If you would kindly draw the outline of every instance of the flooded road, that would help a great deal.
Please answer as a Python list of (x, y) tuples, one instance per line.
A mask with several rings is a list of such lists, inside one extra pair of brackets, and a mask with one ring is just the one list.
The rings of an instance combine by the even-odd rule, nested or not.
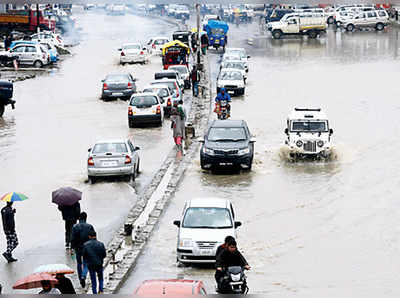
[[(20, 244), (15, 251), (15, 256), (19, 261), (9, 265), (3, 259), (0, 263), (0, 281), (3, 286), (3, 293), (10, 293), (13, 282), (31, 272), (39, 265), (49, 263), (66, 263), (75, 266), (70, 256), (66, 256), (64, 246), (64, 223), (56, 205), (51, 203), (51, 191), (63, 186), (70, 186), (80, 189), (83, 193), (81, 204), (82, 210), (88, 212), (88, 222), (95, 226), (100, 240), (107, 243), (123, 222), (130, 209), (136, 203), (136, 194), (144, 188), (158, 169), (173, 145), (169, 120), (165, 120), (163, 127), (128, 129), (127, 103), (121, 100), (104, 102), (99, 99), (101, 91), (101, 81), (108, 73), (129, 72), (137, 79), (138, 91), (152, 80), (155, 72), (162, 69), (160, 57), (151, 57), (149, 64), (120, 66), (118, 49), (124, 41), (144, 41), (153, 36), (171, 36), (174, 26), (159, 20), (129, 15), (123, 16), (109, 16), (90, 13), (78, 16), (78, 21), (83, 30), (83, 40), (79, 46), (72, 48), (74, 55), (62, 62), (59, 71), (54, 71), (47, 75), (14, 84), (16, 105), (16, 110), (7, 109), (3, 119), (0, 119), (0, 193), (15, 191), (26, 194), (30, 200), (14, 204), (16, 211), (16, 227)], [(132, 138), (134, 145), (140, 147), (141, 172), (133, 186), (117, 179), (108, 179), (92, 185), (86, 183), (87, 178), (86, 169), (87, 151), (97, 139), (116, 138)], [(5, 251), (5, 238), (1, 235), (0, 252)]]
[[(326, 36), (316, 40), (299, 39), (271, 40), (270, 36), (256, 47), (247, 46), (248, 30), (257, 30), (256, 24), (238, 28), (231, 26), (229, 38), (231, 47), (245, 47), (251, 56), (245, 96), (232, 98), (232, 119), (245, 119), (257, 139), (253, 169), (250, 173), (216, 174), (201, 171), (199, 157), (194, 161), (149, 242), (146, 250), (120, 293), (129, 294), (145, 279), (164, 278), (182, 278), (203, 280), (209, 293), (215, 293), (214, 269), (201, 267), (178, 267), (176, 261), (177, 227), (171, 223), (180, 218), (185, 200), (198, 197), (216, 197), (230, 199), (243, 226), (238, 228), (238, 245), (252, 267), (247, 275), (250, 293), (267, 293), (277, 297), (334, 297), (351, 295), (357, 297), (398, 297), (400, 293), (398, 269), (400, 265), (399, 238), (400, 202), (397, 197), (400, 181), (397, 173), (400, 166), (398, 151), (400, 132), (398, 90), (398, 72), (400, 64), (398, 56), (398, 29), (391, 27), (388, 32), (366, 32), (342, 33), (331, 30)], [(285, 138), (284, 132), (286, 117), (294, 107), (321, 107), (327, 114), (334, 132), (333, 137), (337, 159), (330, 162), (306, 162), (290, 163), (280, 156)], [(213, 52), (209, 57), (214, 79), (218, 73), (220, 55)]]

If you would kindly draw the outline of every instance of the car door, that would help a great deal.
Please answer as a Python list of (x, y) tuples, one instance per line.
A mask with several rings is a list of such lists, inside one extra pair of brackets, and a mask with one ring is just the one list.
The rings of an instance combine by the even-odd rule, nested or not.
[(26, 46), (25, 49), (24, 53), (27, 65), (28, 64), (33, 64), (37, 59), (37, 50), (35, 46)]
[(369, 11), (365, 14), (367, 14), (366, 22), (366, 26), (371, 27), (375, 27), (377, 22), (378, 22), (378, 20), (377, 13), (374, 11)]
[(25, 54), (25, 46), (15, 46), (10, 52), (13, 57), (18, 57), (19, 61), (21, 64), (25, 64), (25, 59), (26, 61)]

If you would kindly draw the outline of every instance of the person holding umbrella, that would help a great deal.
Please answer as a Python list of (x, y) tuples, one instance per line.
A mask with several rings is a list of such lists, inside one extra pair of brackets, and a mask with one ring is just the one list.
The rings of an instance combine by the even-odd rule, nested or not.
[(53, 277), (55, 274), (55, 279), (59, 282), (57, 282), (54, 287), (59, 290), (62, 294), (76, 294), (75, 290), (72, 283), (70, 279), (65, 276), (67, 274), (72, 274), (75, 272), (70, 267), (64, 264), (45, 264), (47, 265), (42, 265), (35, 269), (34, 274), (43, 274), (41, 273), (51, 274)]
[(82, 194), (80, 191), (70, 187), (65, 187), (57, 190), (52, 193), (52, 202), (58, 205), (58, 209), (61, 211), (63, 220), (65, 221), (65, 246), (67, 250), (71, 248), (71, 243), (72, 227), (76, 224), (79, 217), (81, 211), (80, 206), (79, 200), (81, 200)]
[(15, 229), (15, 217), (16, 209), (13, 209), (12, 206), (14, 201), (22, 201), (28, 199), (25, 195), (13, 192), (5, 195), (0, 200), (6, 202), (6, 206), (1, 209), (1, 212), (3, 227), (7, 242), (7, 248), (3, 255), (9, 263), (17, 261), (17, 259), (13, 258), (12, 255), (13, 250), (19, 245), (17, 235)]
[(19, 289), (17, 290), (26, 289), (24, 290), (38, 288), (42, 287), (42, 290), (38, 293), (41, 294), (60, 294), (60, 290), (54, 288), (58, 282), (57, 279), (50, 274), (48, 273), (43, 272), (41, 273), (34, 273), (19, 280), (13, 285), (13, 289)]
[(56, 279), (58, 280), (58, 284), (55, 286), (61, 293), (62, 294), (76, 294), (76, 292), (72, 283), (70, 279), (65, 276), (65, 274), (59, 273), (56, 274)]
[(61, 293), (58, 289), (53, 287), (51, 282), (47, 280), (43, 280), (41, 281), (42, 289), (38, 294), (48, 294), (50, 295), (61, 294)]

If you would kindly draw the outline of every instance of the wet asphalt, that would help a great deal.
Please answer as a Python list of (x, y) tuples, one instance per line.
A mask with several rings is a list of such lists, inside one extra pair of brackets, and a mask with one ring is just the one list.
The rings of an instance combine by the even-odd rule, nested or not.
[[(350, 295), (356, 297), (398, 297), (400, 293), (398, 269), (400, 265), (399, 249), (400, 217), (398, 191), (400, 184), (398, 150), (400, 131), (398, 94), (399, 44), (399, 29), (391, 26), (386, 32), (361, 32), (347, 33), (330, 29), (326, 35), (316, 40), (293, 38), (274, 41), (269, 35), (258, 39), (255, 46), (247, 45), (248, 32), (258, 32), (258, 25), (231, 26), (229, 35), (230, 47), (245, 47), (250, 55), (248, 80), (245, 96), (232, 98), (232, 119), (245, 119), (257, 139), (253, 170), (249, 172), (210, 173), (201, 171), (199, 157), (192, 162), (175, 196), (164, 213), (141, 258), (120, 293), (129, 294), (145, 279), (164, 278), (182, 278), (204, 280), (208, 293), (215, 293), (214, 272), (213, 267), (177, 266), (176, 259), (177, 227), (172, 224), (173, 220), (180, 219), (185, 200), (200, 197), (214, 197), (230, 199), (243, 226), (238, 228), (238, 245), (253, 269), (247, 273), (250, 293), (264, 293), (279, 297), (334, 297)], [(285, 123), (287, 115), (295, 107), (321, 107), (327, 114), (334, 132), (333, 137), (335, 157), (332, 161), (299, 162), (293, 164), (284, 158)], [(214, 91), (221, 55), (211, 50), (209, 55)]]
[[(149, 127), (128, 129), (127, 102), (119, 100), (107, 102), (100, 101), (101, 81), (105, 75), (111, 73), (130, 72), (137, 79), (138, 91), (152, 80), (155, 72), (162, 69), (160, 56), (150, 57), (147, 65), (130, 65), (120, 66), (118, 49), (123, 42), (140, 41), (144, 43), (152, 36), (171, 36), (175, 29), (173, 25), (160, 20), (131, 15), (121, 16), (110, 16), (100, 13), (91, 12), (77, 15), (78, 24), (82, 29), (82, 41), (78, 46), (71, 48), (73, 56), (67, 58), (55, 69), (46, 75), (14, 84), (14, 98), (17, 102), (15, 111), (7, 108), (4, 117), (0, 121), (0, 193), (15, 191), (23, 193), (30, 197), (27, 201), (15, 203), (16, 212), (16, 228), (20, 243), (14, 254), (19, 262), (8, 264), (1, 258), (0, 265), (0, 282), (3, 286), (3, 293), (28, 293), (24, 291), (13, 291), (11, 287), (16, 280), (30, 274), (38, 265), (50, 263), (66, 263), (75, 268), (74, 259), (64, 251), (64, 223), (56, 206), (51, 203), (51, 191), (63, 186), (71, 186), (83, 191), (82, 210), (88, 212), (88, 222), (94, 225), (98, 233), (98, 239), (106, 243), (110, 241), (114, 233), (122, 224), (131, 207), (135, 204), (138, 194), (145, 188), (173, 146), (169, 120), (165, 120), (162, 127)], [(93, 185), (88, 184), (86, 169), (87, 151), (97, 139), (130, 138), (136, 146), (140, 146), (141, 173), (132, 185), (119, 179), (105, 179)], [(0, 252), (5, 251), (6, 245), (4, 236), (0, 236)], [(186, 102), (190, 103), (190, 95)]]

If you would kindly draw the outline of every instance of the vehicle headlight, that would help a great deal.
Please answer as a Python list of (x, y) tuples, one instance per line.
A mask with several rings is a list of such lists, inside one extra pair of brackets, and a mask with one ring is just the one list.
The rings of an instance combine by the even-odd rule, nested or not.
[(250, 149), (247, 147), (248, 148), (240, 149), (238, 151), (238, 155), (250, 154), (248, 153), (250, 153)]
[(296, 144), (298, 147), (302, 147), (303, 143), (301, 140), (298, 140), (296, 143)]
[(211, 155), (214, 155), (214, 150), (209, 148), (203, 147), (203, 153)]
[(179, 247), (193, 247), (194, 242), (191, 239), (185, 238), (181, 239), (180, 239), (179, 243)]
[(317, 144), (319, 147), (323, 147), (324, 143), (325, 142), (321, 140), (317, 142)]

